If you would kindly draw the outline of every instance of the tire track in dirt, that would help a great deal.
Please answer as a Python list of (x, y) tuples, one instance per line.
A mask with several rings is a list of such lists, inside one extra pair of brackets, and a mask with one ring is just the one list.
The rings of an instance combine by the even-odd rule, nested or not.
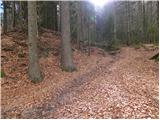
[[(103, 62), (105, 63), (99, 63), (101, 64), (95, 67), (95, 68), (84, 74), (79, 76), (79, 77), (74, 79), (70, 82), (66, 82), (62, 88), (56, 90), (56, 98), (54, 94), (53, 97), (50, 101), (49, 101), (41, 106), (42, 107), (37, 106), (33, 106), (33, 107), (26, 110), (22, 112), (22, 116), (19, 118), (47, 118), (48, 114), (53, 113), (59, 108), (60, 107), (66, 104), (70, 104), (73, 100), (72, 98), (76, 97), (76, 96), (83, 90), (78, 88), (92, 81), (91, 77), (92, 78), (96, 79), (94, 78), (101, 76), (99, 73), (102, 73), (99, 71), (103, 71), (107, 69), (111, 66), (117, 61), (118, 57), (116, 56), (112, 56), (112, 59), (109, 61)], [(52, 118), (54, 118), (54, 114), (52, 116)], [(110, 72), (109, 70), (106, 71)]]

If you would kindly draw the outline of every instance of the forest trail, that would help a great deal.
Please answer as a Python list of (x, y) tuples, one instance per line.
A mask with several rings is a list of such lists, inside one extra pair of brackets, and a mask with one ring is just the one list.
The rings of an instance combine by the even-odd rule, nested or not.
[[(75, 49), (73, 53), (74, 61), (78, 70), (72, 73), (63, 72), (59, 67), (59, 37), (54, 35), (54, 33), (44, 33), (39, 37), (41, 52), (40, 61), (42, 70), (44, 71), (45, 76), (45, 80), (40, 83), (35, 85), (28, 80), (26, 75), (27, 65), (27, 47), (23, 44), (25, 40), (24, 35), (12, 33), (7, 36), (3, 36), (1, 41), (7, 41), (6, 43), (2, 42), (2, 68), (5, 72), (6, 76), (1, 80), (2, 90), (2, 118), (158, 118), (159, 107), (158, 100), (159, 102), (158, 89), (158, 65), (155, 61), (149, 60), (158, 50), (147, 50), (143, 48), (137, 49), (129, 47), (124, 47), (120, 49), (120, 52), (115, 55), (111, 55), (106, 52), (103, 54), (103, 50), (93, 47), (92, 48), (91, 56), (87, 56), (87, 53), (83, 53)], [(21, 40), (21, 44), (17, 44), (10, 42), (18, 36)], [(17, 57), (17, 53), (22, 52), (25, 57)], [(9, 48), (5, 45), (10, 46), (11, 50), (5, 51), (3, 48)], [(12, 70), (14, 66), (17, 70)]]

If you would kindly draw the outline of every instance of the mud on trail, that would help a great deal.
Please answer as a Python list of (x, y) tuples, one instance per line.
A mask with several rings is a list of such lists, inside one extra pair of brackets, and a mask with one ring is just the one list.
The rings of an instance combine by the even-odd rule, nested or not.
[(28, 51), (26, 43), (26, 38), (24, 33), (18, 33), (12, 32), (5, 36), (2, 36), (2, 51), (1, 55), (2, 61), (2, 69), (5, 73), (5, 77), (1, 79), (2, 97), (2, 118), (159, 118), (159, 103), (158, 88), (159, 84), (158, 77), (158, 63), (148, 59), (158, 52), (158, 50), (148, 50), (143, 48), (137, 49), (130, 47), (124, 47), (120, 49), (120, 52), (115, 55), (111, 55), (98, 48), (94, 47), (91, 48), (91, 56), (78, 50), (73, 45), (73, 54), (74, 62), (77, 67), (77, 72), (69, 73), (60, 70), (60, 57), (59, 48), (61, 39), (52, 32), (43, 32), (39, 38), (39, 49), (41, 70), (42, 70), (45, 76), (44, 81), (38, 84), (33, 84), (27, 79)]

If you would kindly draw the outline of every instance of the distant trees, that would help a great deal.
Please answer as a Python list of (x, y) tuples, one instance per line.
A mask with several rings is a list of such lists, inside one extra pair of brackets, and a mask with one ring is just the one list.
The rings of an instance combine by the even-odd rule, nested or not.
[(88, 55), (90, 55), (90, 49), (91, 45), (95, 40), (96, 29), (95, 16), (95, 10), (94, 5), (88, 3), (90, 2), (87, 1), (77, 1), (75, 5), (76, 7), (76, 31), (77, 29), (76, 33), (77, 37), (76, 38), (77, 41), (76, 42), (78, 46), (79, 50), (82, 43), (83, 43), (88, 46)]
[(34, 1), (29, 1), (28, 4), (28, 40), (29, 56), (29, 70), (28, 75), (29, 73), (29, 78), (32, 82), (36, 83), (42, 81), (43, 77), (41, 72), (40, 69), (38, 61), (37, 45), (37, 30), (38, 32), (37, 23), (37, 15), (36, 2)]
[(72, 56), (71, 42), (70, 31), (70, 15), (69, 2), (61, 2), (60, 6), (61, 10), (60, 8), (61, 12), (61, 32), (62, 36), (61, 49), (62, 50), (61, 53), (61, 65), (62, 69), (66, 71), (70, 71), (70, 72), (75, 70), (75, 67), (73, 63)]
[[(70, 2), (71, 6), (70, 11), (72, 11), (70, 15), (71, 17), (71, 39), (76, 41), (79, 49), (80, 47), (80, 43), (88, 43), (89, 46), (94, 44), (98, 44), (106, 42), (108, 44), (109, 39), (113, 39), (116, 35), (117, 40), (125, 41), (126, 43), (130, 41), (131, 43), (135, 42), (145, 42), (147, 43), (155, 41), (158, 42), (158, 28), (157, 28), (159, 20), (158, 15), (159, 9), (159, 1), (146, 1), (118, 1), (110, 2), (103, 8), (96, 8), (96, 13), (93, 5), (87, 1), (74, 1)], [(3, 1), (4, 12), (3, 17), (3, 28), (4, 34), (6, 31), (10, 31), (15, 27), (19, 26), (18, 30), (19, 29), (27, 29), (27, 1)], [(37, 3), (38, 7), (37, 11), (38, 15), (38, 26), (57, 31), (60, 31), (60, 23), (61, 19), (60, 17), (59, 2), (55, 1), (38, 1)], [(116, 4), (116, 9), (110, 6)], [(115, 10), (117, 10), (115, 16)], [(116, 30), (116, 34), (115, 33)]]
[(57, 11), (58, 13), (57, 8), (58, 2), (56, 1), (42, 1), (44, 2), (39, 2), (38, 7), (39, 8), (38, 11), (38, 15), (40, 20), (39, 21), (39, 25), (42, 27), (50, 29), (57, 31), (58, 29), (58, 22), (57, 24), (58, 20), (58, 18)]

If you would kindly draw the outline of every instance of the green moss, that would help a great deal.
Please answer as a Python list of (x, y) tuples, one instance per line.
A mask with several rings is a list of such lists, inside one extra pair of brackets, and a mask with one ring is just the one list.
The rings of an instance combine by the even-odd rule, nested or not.
[(155, 60), (157, 63), (159, 61), (159, 57), (158, 56)]
[(157, 63), (159, 60), (159, 53), (157, 53), (157, 54), (150, 58), (150, 60), (155, 60)]
[(119, 41), (121, 40), (117, 39), (114, 38), (110, 40), (105, 43), (105, 48), (103, 48), (107, 51), (116, 51), (120, 49), (120, 42)]
[(133, 44), (133, 47), (136, 49), (140, 49), (141, 45), (142, 44)]
[(5, 77), (5, 75), (4, 71), (1, 70), (0, 72), (0, 76), (1, 78)]

